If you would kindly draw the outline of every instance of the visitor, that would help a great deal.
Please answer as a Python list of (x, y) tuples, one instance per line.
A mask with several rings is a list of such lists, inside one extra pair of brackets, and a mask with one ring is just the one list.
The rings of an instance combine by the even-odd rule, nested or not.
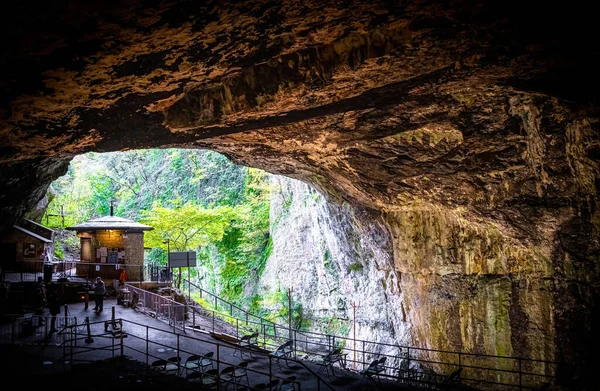
[(126, 281), (126, 273), (125, 269), (121, 269), (120, 275), (119, 276), (119, 280), (121, 285), (125, 285)]
[(103, 309), (103, 304), (104, 296), (106, 293), (106, 287), (104, 282), (99, 275), (96, 279), (96, 282), (92, 285), (92, 289), (94, 293), (95, 306), (94, 311), (101, 312)]
[(47, 304), (46, 287), (42, 277), (38, 277), (35, 286), (35, 292), (36, 290), (34, 313), (38, 317), (39, 325), (44, 325), (45, 323), (43, 318), (44, 308)]
[(51, 326), (49, 332), (51, 334), (57, 332), (56, 325), (56, 320), (57, 316), (60, 312), (60, 296), (58, 288), (54, 288), (48, 296), (48, 308), (52, 316), (51, 319)]

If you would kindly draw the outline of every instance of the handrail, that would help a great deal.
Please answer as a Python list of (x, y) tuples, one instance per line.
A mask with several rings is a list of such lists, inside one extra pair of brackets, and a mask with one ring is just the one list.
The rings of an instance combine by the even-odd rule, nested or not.
[[(125, 326), (129, 324), (137, 326), (141, 329), (145, 329), (145, 333), (133, 333), (129, 329), (127, 334), (128, 338), (114, 338), (104, 333), (91, 333), (87, 335), (83, 335), (77, 331), (83, 326), (93, 327), (98, 325), (102, 331), (105, 327), (106, 320), (92, 321), (88, 320), (82, 324), (73, 323), (68, 325), (60, 346), (63, 350), (63, 355), (58, 359), (63, 361), (63, 371), (67, 370), (66, 364), (80, 362), (77, 357), (84, 356), (88, 353), (105, 351), (108, 356), (123, 356), (125, 348), (137, 354), (136, 356), (129, 354), (128, 356), (145, 363), (147, 367), (151, 367), (151, 362), (162, 358), (151, 353), (150, 344), (170, 349), (175, 348), (175, 355), (180, 358), (184, 354), (198, 354), (198, 352), (184, 349), (179, 339), (184, 338), (201, 343), (214, 346), (215, 352), (213, 359), (219, 372), (226, 366), (237, 366), (237, 364), (221, 359), (219, 354), (222, 349), (232, 349), (230, 345), (180, 334), (175, 332), (120, 318), (116, 318), (112, 321), (117, 324), (120, 330), (124, 330)], [(272, 371), (272, 358), (269, 358), (269, 368), (268, 372), (254, 368), (247, 368), (247, 371), (266, 376), (271, 380), (277, 379), (281, 381), (286, 379), (285, 377), (274, 375)], [(290, 358), (289, 360), (300, 364), (315, 377), (319, 385), (323, 384), (333, 391), (335, 389), (301, 361)], [(177, 340), (175, 344), (162, 343), (160, 338), (149, 338), (151, 330), (153, 335), (157, 333), (166, 333)], [(104, 344), (98, 344), (94, 346), (86, 345), (81, 342), (90, 338), (108, 342)], [(134, 340), (143, 340), (146, 349), (140, 350), (135, 344)], [(179, 363), (178, 375), (183, 370), (184, 360)], [(142, 355), (145, 360), (139, 360)], [(89, 360), (82, 359), (81, 363)]]
[(123, 286), (132, 294), (137, 293), (140, 300), (137, 304), (153, 311), (158, 315), (162, 315), (168, 318), (174, 329), (177, 327), (177, 323), (181, 322), (180, 330), (185, 331), (184, 321), (185, 323), (185, 305), (175, 301), (168, 297), (153, 293), (127, 283)]
[(259, 316), (253, 314), (237, 305), (230, 302), (206, 290), (191, 282), (187, 279), (183, 279), (183, 283), (188, 285), (188, 298), (191, 298), (189, 286), (193, 286), (195, 290), (201, 291), (200, 298), (204, 294), (206, 294), (213, 297), (215, 301), (215, 309), (218, 313), (218, 306), (217, 302), (220, 301), (226, 304), (230, 309), (230, 316), (234, 317), (233, 316), (233, 310), (234, 308), (248, 317), (253, 317), (257, 319), (261, 320), (261, 324), (265, 323), (274, 325), (282, 327), (282, 325), (272, 321), (270, 321)]
[[(405, 359), (418, 365), (422, 363), (434, 364), (438, 366), (450, 366), (454, 368), (465, 368), (475, 371), (479, 371), (512, 374), (518, 376), (519, 384), (491, 382), (482, 378), (473, 380), (478, 382), (493, 383), (516, 386), (520, 389), (529, 388), (522, 384), (522, 378), (526, 376), (533, 378), (552, 380), (559, 362), (514, 356), (506, 356), (458, 351), (443, 350), (377, 342), (350, 338), (342, 336), (305, 331), (300, 331), (256, 316), (241, 308), (186, 280), (188, 284), (188, 297), (190, 292), (189, 286), (192, 286), (199, 291), (213, 297), (216, 304), (220, 301), (230, 308), (229, 314), (235, 321), (237, 336), (239, 337), (239, 323), (259, 325), (263, 334), (263, 344), (266, 345), (267, 335), (271, 339), (284, 339), (293, 334), (296, 348), (298, 343), (307, 345), (326, 346), (328, 349), (338, 341), (343, 341), (344, 346), (349, 346), (349, 341), (363, 345), (363, 350), (344, 347), (351, 352), (362, 353), (362, 360), (347, 360), (352, 363), (366, 365), (365, 355), (370, 356), (376, 355), (381, 356), (385, 355), (397, 360)], [(469, 358), (487, 359), (495, 362), (511, 360), (513, 365), (508, 363), (500, 367), (491, 367), (469, 364)], [(425, 359), (425, 356), (429, 354), (456, 356), (456, 362)], [(524, 368), (526, 362), (529, 366), (540, 364), (544, 366), (541, 373), (535, 373)], [(380, 353), (387, 349), (398, 350), (399, 354), (393, 355)], [(233, 308), (244, 314), (245, 319), (235, 318)], [(215, 304), (216, 310), (204, 309), (213, 313), (213, 318), (221, 314), (218, 310), (219, 306)], [(269, 324), (274, 330), (273, 334), (267, 334), (264, 324)], [(314, 341), (308, 342), (308, 338), (317, 338), (321, 340), (327, 340), (326, 344)], [(259, 319), (260, 323), (249, 320), (249, 316)], [(371, 350), (364, 349), (366, 344), (373, 346)], [(464, 375), (462, 380), (472, 380)], [(283, 330), (277, 336), (277, 329)], [(306, 339), (298, 340), (299, 336)], [(305, 353), (313, 354), (313, 352), (306, 351)], [(395, 368), (393, 365), (386, 368)], [(508, 369), (516, 367), (518, 369)]]

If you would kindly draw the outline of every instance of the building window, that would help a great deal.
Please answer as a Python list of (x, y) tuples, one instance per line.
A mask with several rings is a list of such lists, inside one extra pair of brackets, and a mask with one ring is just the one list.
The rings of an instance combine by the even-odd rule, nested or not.
[(34, 243), (25, 243), (24, 245), (23, 256), (26, 257), (35, 257), (36, 255), (36, 244)]

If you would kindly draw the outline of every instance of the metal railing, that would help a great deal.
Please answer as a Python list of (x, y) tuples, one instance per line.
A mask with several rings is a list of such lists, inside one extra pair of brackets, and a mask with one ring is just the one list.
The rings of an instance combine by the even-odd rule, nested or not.
[(128, 302), (132, 307), (140, 311), (148, 313), (153, 313), (155, 317), (165, 319), (169, 324), (173, 326), (173, 330), (179, 329), (185, 332), (185, 325), (187, 314), (187, 305), (175, 301), (168, 297), (147, 291), (126, 283), (121, 291), (124, 295), (124, 301)]
[(144, 282), (170, 282), (172, 277), (167, 268), (163, 266), (151, 264), (140, 265), (97, 263), (82, 261), (62, 261), (48, 262), (41, 260), (25, 260), (27, 261), (17, 262), (8, 269), (3, 270), (3, 280), (11, 282), (28, 281), (36, 281), (38, 277), (47, 277), (48, 267), (50, 268), (50, 275), (56, 279), (61, 278), (77, 277), (86, 280), (92, 280), (99, 275), (104, 281), (117, 280), (122, 269), (126, 270), (128, 281)]
[[(242, 320), (246, 323), (257, 324), (261, 325), (260, 328), (264, 327), (268, 327), (274, 333), (276, 333), (278, 324), (255, 315), (237, 305), (225, 300), (210, 292), (192, 283), (185, 278), (182, 283), (183, 285), (182, 293), (187, 293), (188, 298), (192, 298), (192, 294), (197, 295), (199, 299), (203, 300), (212, 306), (211, 310), (215, 311), (216, 314), (226, 314), (230, 317), (237, 320)], [(194, 303), (198, 304), (195, 300)]]
[(168, 268), (165, 266), (153, 264), (145, 264), (143, 267), (143, 281), (156, 282), (168, 282), (172, 281), (172, 273), (170, 273)]
[[(298, 330), (259, 317), (185, 280), (184, 289), (190, 298), (196, 295), (215, 309), (204, 307), (203, 311), (212, 317), (213, 332), (217, 318), (226, 321), (235, 327), (235, 337), (239, 338), (243, 335), (258, 331), (260, 335), (259, 339), (262, 349), (273, 350), (286, 339), (293, 339), (296, 355), (300, 354), (314, 360), (320, 360), (322, 356), (336, 347), (342, 347), (347, 354), (347, 369), (358, 371), (365, 369), (375, 358), (386, 357), (385, 370), (379, 375), (390, 381), (433, 386), (444, 381), (449, 374), (461, 367), (461, 382), (474, 387), (523, 390), (528, 389), (536, 389), (553, 381), (558, 363), (553, 361), (516, 357), (441, 350), (375, 342), (334, 335)], [(197, 308), (192, 307), (192, 324), (195, 324), (195, 315), (203, 316)]]
[[(149, 368), (153, 368), (152, 363), (157, 360), (166, 359), (159, 352), (167, 352), (168, 356), (181, 358), (174, 374), (186, 378), (184, 366), (187, 357), (194, 355), (202, 355), (208, 352), (213, 352), (213, 361), (219, 374), (227, 366), (236, 366), (240, 363), (228, 361), (228, 357), (233, 357), (233, 352), (242, 348), (192, 336), (158, 328), (136, 322), (114, 317), (114, 309), (112, 321), (102, 321), (90, 322), (88, 317), (80, 324), (75, 317), (65, 322), (60, 333), (56, 335), (54, 346), (60, 345), (61, 355), (54, 363), (67, 373), (73, 365), (82, 364), (122, 356), (126, 356), (145, 364)], [(21, 321), (17, 315), (0, 326), (0, 343), (23, 344), (37, 343), (36, 341), (18, 337)], [(268, 382), (275, 380), (282, 381), (286, 378), (274, 373), (273, 368), (275, 358), (265, 355), (269, 360), (263, 368), (248, 367), (247, 372), (254, 374), (255, 379), (263, 379)], [(309, 371), (317, 387), (308, 389), (333, 389), (325, 380), (299, 360), (289, 359)], [(217, 383), (217, 389), (226, 389), (229, 385)], [(301, 390), (302, 384), (297, 382), (297, 389)], [(254, 351), (253, 354), (261, 354)]]
[(66, 333), (70, 332), (70, 326), (77, 324), (77, 318), (67, 315), (59, 315), (55, 317), (55, 325), (56, 332), (50, 333), (50, 329), (52, 325), (52, 315), (16, 314), (2, 314), (3, 319), (0, 323), (0, 343), (23, 344), (56, 344), (62, 342)]

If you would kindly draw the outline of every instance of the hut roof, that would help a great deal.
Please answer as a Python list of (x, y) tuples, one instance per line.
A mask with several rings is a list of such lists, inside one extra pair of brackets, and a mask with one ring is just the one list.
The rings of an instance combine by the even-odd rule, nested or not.
[(106, 216), (90, 220), (89, 221), (65, 228), (68, 230), (79, 231), (88, 231), (104, 229), (139, 231), (147, 231), (155, 229), (153, 227), (135, 222), (135, 221), (115, 216)]
[(13, 227), (18, 230), (24, 233), (41, 241), (47, 243), (52, 243), (52, 240), (50, 240), (41, 236), (22, 227), (15, 225)]

